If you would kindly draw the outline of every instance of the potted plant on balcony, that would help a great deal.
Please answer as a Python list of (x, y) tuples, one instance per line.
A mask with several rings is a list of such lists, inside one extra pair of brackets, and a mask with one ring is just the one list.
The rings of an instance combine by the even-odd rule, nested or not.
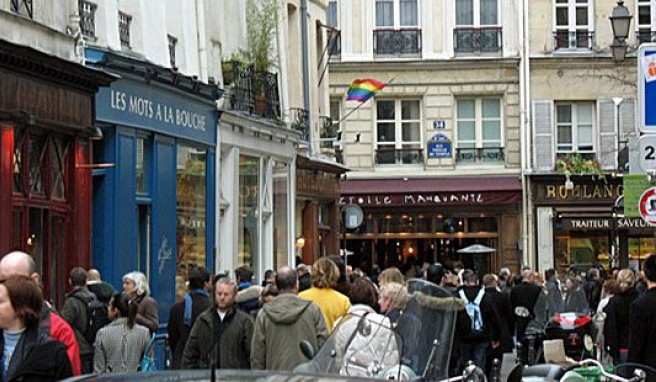
[(235, 80), (235, 76), (237, 75), (247, 68), (248, 66), (247, 60), (244, 57), (244, 53), (235, 53), (231, 54), (229, 58), (222, 61), (222, 65), (223, 85), (226, 88), (233, 84)]
[(246, 17), (247, 25), (247, 38), (248, 48), (245, 53), (247, 59), (255, 66), (255, 80), (253, 85), (255, 93), (255, 108), (257, 114), (263, 115), (266, 104), (266, 97), (264, 93), (266, 73), (269, 72), (275, 63), (275, 53), (276, 39), (275, 41), (278, 17), (278, 0), (248, 0)]
[(556, 160), (555, 165), (555, 170), (565, 175), (566, 179), (565, 185), (567, 189), (573, 189), (573, 183), (570, 178), (573, 175), (592, 175), (593, 179), (599, 179), (605, 181), (605, 175), (598, 161), (584, 158), (580, 153), (573, 153), (571, 154), (567, 154), (561, 159)]

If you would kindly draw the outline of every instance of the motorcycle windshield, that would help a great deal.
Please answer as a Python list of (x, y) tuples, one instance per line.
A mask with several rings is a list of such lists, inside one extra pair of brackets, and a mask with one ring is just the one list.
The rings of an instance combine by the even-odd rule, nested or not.
[(424, 280), (411, 280), (409, 283), (407, 301), (404, 309), (397, 314), (388, 316), (356, 309), (341, 319), (324, 345), (310, 362), (297, 371), (302, 372), (372, 378), (407, 380), (424, 377), (431, 379), (448, 378), (448, 367), (455, 324), (456, 311), (463, 306), (461, 301), (455, 298), (446, 290)]

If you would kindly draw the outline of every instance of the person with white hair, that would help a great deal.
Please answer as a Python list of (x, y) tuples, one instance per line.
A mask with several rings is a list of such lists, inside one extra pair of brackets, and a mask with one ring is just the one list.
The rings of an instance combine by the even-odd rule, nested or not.
[(149, 328), (151, 334), (157, 330), (159, 323), (158, 310), (156, 300), (150, 297), (150, 288), (146, 276), (141, 272), (136, 271), (125, 274), (122, 278), (123, 291), (131, 296), (133, 302), (138, 304), (139, 307), (137, 313), (136, 322)]

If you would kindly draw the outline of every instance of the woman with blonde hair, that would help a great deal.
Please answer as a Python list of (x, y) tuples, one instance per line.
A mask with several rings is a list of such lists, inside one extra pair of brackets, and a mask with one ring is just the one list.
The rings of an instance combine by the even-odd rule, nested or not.
[(327, 328), (332, 329), (335, 321), (339, 318), (346, 314), (351, 305), (349, 298), (334, 289), (339, 278), (339, 270), (337, 266), (333, 261), (326, 257), (322, 257), (313, 264), (311, 273), (312, 287), (298, 294), (299, 297), (316, 303), (319, 307), (325, 319)]
[(401, 284), (405, 284), (405, 279), (403, 275), (399, 269), (395, 267), (387, 268), (381, 272), (378, 278), (378, 286), (381, 287), (386, 284), (393, 282)]
[(132, 302), (138, 304), (138, 309), (136, 319), (136, 323), (143, 325), (149, 328), (151, 334), (157, 330), (159, 322), (157, 303), (150, 295), (150, 288), (145, 274), (136, 271), (125, 274), (122, 279), (123, 285), (123, 291), (132, 297)]
[(605, 344), (616, 365), (627, 362), (628, 356), (629, 327), (630, 323), (629, 318), (629, 313), (631, 304), (639, 295), (635, 288), (636, 281), (634, 272), (630, 269), (623, 269), (619, 271), (617, 279), (619, 286), (619, 293), (612, 297), (604, 310), (606, 317), (604, 324), (604, 338)]

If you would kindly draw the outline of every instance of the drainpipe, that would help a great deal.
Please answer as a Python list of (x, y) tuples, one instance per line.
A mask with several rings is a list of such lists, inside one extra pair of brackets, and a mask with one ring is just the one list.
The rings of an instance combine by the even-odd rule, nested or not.
[(199, 77), (201, 81), (207, 83), (208, 79), (207, 58), (206, 33), (204, 17), (205, 12), (204, 9), (204, 0), (196, 0), (196, 5), (195, 9), (196, 13), (198, 53), (199, 67)]
[(308, 114), (307, 129), (308, 127), (308, 135), (309, 156), (313, 157), (312, 120), (312, 115), (310, 107), (310, 89), (309, 52), (308, 29), (307, 16), (308, 8), (308, 4), (307, 0), (301, 0), (301, 10), (300, 14), (301, 18), (301, 36), (302, 50), (303, 88), (303, 96), (304, 108)]
[(531, 240), (533, 223), (533, 205), (531, 201), (532, 195), (530, 191), (531, 184), (528, 178), (532, 172), (531, 157), (531, 119), (530, 112), (531, 108), (530, 91), (530, 56), (529, 37), (529, 15), (528, 4), (529, 0), (520, 0), (521, 16), (519, 20), (520, 52), (520, 111), (520, 126), (523, 127), (523, 131), (520, 135), (522, 176), (521, 174), (523, 195), (522, 200), (522, 257), (519, 265), (520, 269), (525, 264), (534, 267), (535, 257), (533, 249), (533, 240)]

